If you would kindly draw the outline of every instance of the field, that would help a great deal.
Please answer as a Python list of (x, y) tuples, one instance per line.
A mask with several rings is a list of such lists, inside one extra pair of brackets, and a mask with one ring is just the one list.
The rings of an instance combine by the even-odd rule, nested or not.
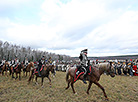
[[(56, 76), (55, 78), (51, 77), (52, 81), (52, 87), (50, 87), (49, 82), (47, 78), (44, 79), (44, 87), (41, 87), (40, 82), (41, 84), (41, 80), (42, 79), (38, 78), (38, 85), (35, 84), (35, 81), (28, 84), (27, 79), (28, 81), (28, 77), (22, 77), (21, 81), (17, 80), (13, 80), (12, 81), (11, 76), (5, 77), (7, 76), (0, 76), (0, 102), (102, 102), (106, 101), (104, 96), (102, 90), (95, 85), (93, 84), (90, 90), (90, 94), (88, 96), (86, 93), (87, 87), (88, 85), (83, 84), (82, 81), (77, 81), (74, 85), (77, 94), (73, 94), (71, 87), (67, 90), (65, 90), (66, 85), (65, 76), (66, 73), (64, 72), (57, 72)], [(116, 76), (113, 78), (109, 77), (111, 76), (102, 75), (100, 81), (99, 81), (102, 86), (104, 87), (106, 92), (109, 99), (109, 101), (107, 102), (138, 102), (138, 77), (136, 76), (132, 77), (126, 76)]]

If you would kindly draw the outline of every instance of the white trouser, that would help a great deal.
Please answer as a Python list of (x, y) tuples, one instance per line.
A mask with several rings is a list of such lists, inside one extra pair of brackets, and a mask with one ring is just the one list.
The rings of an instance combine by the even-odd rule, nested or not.
[(83, 65), (82, 67), (84, 70), (84, 76), (87, 72), (87, 71), (85, 67)]

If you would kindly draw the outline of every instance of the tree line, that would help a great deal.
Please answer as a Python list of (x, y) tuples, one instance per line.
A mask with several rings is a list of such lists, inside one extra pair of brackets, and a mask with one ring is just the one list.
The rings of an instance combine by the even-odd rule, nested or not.
[(73, 60), (70, 56), (66, 55), (57, 54), (48, 52), (47, 51), (43, 51), (32, 49), (32, 48), (28, 46), (29, 47), (25, 47), (18, 45), (14, 44), (14, 45), (6, 41), (4, 42), (0, 40), (0, 62), (2, 59), (9, 60), (7, 61), (14, 59), (15, 59), (16, 55), (17, 57), (20, 61), (22, 61), (26, 58), (28, 58), (29, 61), (38, 61), (42, 56), (46, 56), (45, 57), (47, 60), (50, 56), (52, 59), (52, 60), (59, 61), (64, 61), (64, 62)]

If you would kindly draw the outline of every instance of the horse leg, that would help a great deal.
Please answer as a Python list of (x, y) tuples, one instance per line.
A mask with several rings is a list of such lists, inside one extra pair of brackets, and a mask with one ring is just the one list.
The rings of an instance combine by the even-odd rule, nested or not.
[(11, 68), (10, 71), (9, 75), (13, 74), (12, 73)]
[(16, 72), (16, 78), (15, 79), (19, 78), (18, 77)]
[(30, 82), (32, 78), (32, 76), (30, 76), (28, 82)]
[(13, 71), (12, 74), (12, 78), (15, 78), (14, 75)]
[(19, 80), (21, 80), (21, 71), (19, 74)]
[(2, 75), (4, 75), (4, 71), (2, 69)]
[(49, 80), (50, 87), (51, 85), (51, 79), (48, 77), (50, 76), (47, 77)]
[(23, 77), (25, 77), (25, 73), (23, 69)]
[(30, 70), (29, 72), (29, 77), (30, 75)]
[(5, 74), (7, 77), (7, 71), (6, 69)]
[(71, 85), (74, 95), (76, 93), (74, 89), (73, 83), (74, 84), (73, 78), (71, 78)]
[(93, 83), (95, 84), (100, 88), (101, 88), (103, 92), (106, 99), (106, 100), (110, 100), (107, 98), (106, 92), (105, 94), (105, 90), (97, 81)]
[(26, 72), (26, 78), (27, 76), (27, 70)]
[(42, 76), (41, 86), (43, 87), (44, 76), (43, 78)]
[(37, 75), (35, 79), (37, 85), (38, 85), (37, 80)]
[(67, 90), (70, 86), (71, 79), (68, 80), (68, 85), (65, 89)]
[(92, 83), (90, 80), (87, 91), (87, 94), (89, 94), (89, 91), (91, 87)]

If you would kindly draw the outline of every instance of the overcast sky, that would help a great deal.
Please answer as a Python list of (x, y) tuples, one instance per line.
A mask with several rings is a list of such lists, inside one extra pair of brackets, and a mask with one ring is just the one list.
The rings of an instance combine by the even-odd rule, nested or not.
[(88, 49), (88, 56), (110, 56), (119, 55), (138, 54), (138, 0), (0, 0), (0, 40), (11, 42), (9, 43), (25, 46), (30, 46), (31, 48), (45, 51), (52, 52), (58, 54), (62, 54), (69, 55), (73, 57), (75, 56), (79, 56), (80, 51), (86, 48)]

